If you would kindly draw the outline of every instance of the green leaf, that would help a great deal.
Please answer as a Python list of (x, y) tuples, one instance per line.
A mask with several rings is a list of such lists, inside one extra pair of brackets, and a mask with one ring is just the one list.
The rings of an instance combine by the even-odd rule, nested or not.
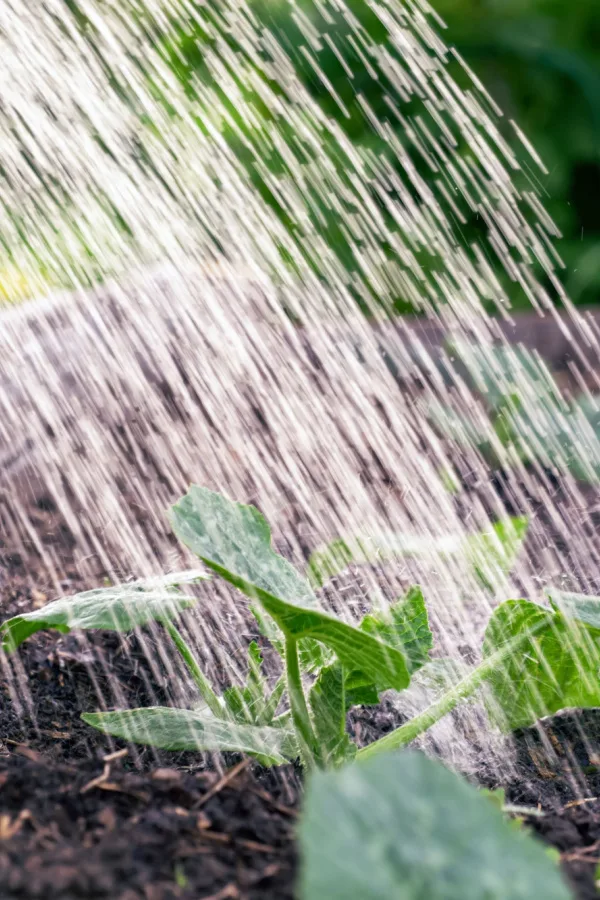
[(570, 619), (574, 619), (595, 629), (600, 629), (600, 596), (588, 595), (551, 589), (547, 589), (545, 593), (554, 609)]
[[(360, 629), (394, 647), (401, 651), (406, 658), (408, 671), (411, 677), (428, 662), (433, 640), (422, 590), (419, 586), (413, 586), (408, 591), (404, 599), (391, 606), (389, 610), (365, 616), (360, 624)], [(377, 687), (371, 683), (365, 673), (355, 670), (347, 674), (346, 685), (348, 705), (376, 705), (379, 701)]]
[(264, 591), (297, 606), (310, 607), (316, 605), (316, 599), (310, 587), (289, 562), (272, 549), (270, 526), (255, 507), (232, 502), (222, 495), (197, 485), (192, 485), (186, 495), (170, 509), (169, 516), (175, 535), (209, 567), (253, 598), (258, 598), (258, 591)]
[(460, 551), (461, 544), (458, 536), (450, 535), (437, 538), (429, 536), (407, 535), (391, 532), (382, 532), (371, 536), (340, 538), (313, 552), (308, 563), (308, 574), (311, 584), (316, 588), (322, 587), (328, 579), (341, 573), (351, 565), (378, 564), (409, 556), (421, 556), (425, 557), (450, 555)]
[(473, 566), (477, 575), (486, 588), (496, 584), (501, 576), (509, 573), (523, 544), (528, 524), (527, 517), (516, 517), (493, 524), (489, 532), (472, 535), (463, 540), (457, 535), (449, 535), (436, 538), (431, 536), (405, 535), (390, 532), (369, 536), (339, 539), (314, 552), (309, 559), (308, 570), (309, 579), (316, 590), (330, 578), (341, 573), (351, 565), (383, 563), (406, 557), (443, 558), (464, 555)]
[(346, 733), (346, 717), (347, 707), (344, 683), (344, 672), (339, 664), (335, 663), (321, 671), (309, 694), (309, 703), (312, 713), (313, 727), (321, 749), (322, 759), (325, 765), (338, 765), (354, 756), (357, 748)]
[(179, 750), (247, 753), (258, 758), (266, 764), (273, 765), (283, 764), (289, 759), (285, 752), (286, 742), (293, 737), (285, 729), (236, 724), (190, 710), (165, 707), (150, 707), (130, 710), (82, 714), (82, 719), (88, 724), (105, 733), (136, 743), (168, 750)]
[[(400, 690), (408, 685), (409, 675), (403, 654), (369, 635), (314, 608), (317, 600), (308, 585), (285, 560), (271, 549), (269, 527), (257, 510), (237, 504), (209, 491), (193, 486), (188, 494), (172, 510), (172, 523), (176, 534), (192, 550), (197, 553), (206, 565), (252, 599), (259, 600), (263, 608), (285, 634), (297, 640), (308, 638), (321, 642), (331, 649), (345, 667), (361, 669), (379, 689), (393, 688)], [(266, 585), (281, 591), (281, 596), (275, 596)]]
[(153, 579), (143, 580), (92, 590), (54, 601), (37, 610), (13, 617), (0, 625), (0, 631), (3, 635), (3, 647), (8, 652), (13, 651), (30, 636), (39, 631), (50, 628), (66, 633), (74, 629), (98, 629), (125, 632), (153, 621), (170, 620), (197, 603), (197, 598), (179, 593), (176, 586), (208, 579), (207, 574), (194, 569), (186, 572), (173, 573)]
[(493, 524), (489, 532), (484, 532), (468, 537), (465, 542), (464, 552), (476, 575), (485, 588), (493, 590), (504, 581), (505, 577), (511, 572), (525, 539), (529, 523), (528, 518), (523, 516), (510, 518)]
[(515, 830), (496, 807), (473, 787), (435, 761), (411, 751), (384, 755), (331, 772), (316, 772), (309, 778), (300, 829), (301, 865), (300, 900), (388, 900), (395, 897), (410, 900), (523, 900), (541, 896), (546, 900), (569, 900), (569, 892), (562, 880), (557, 866), (547, 857), (543, 846), (522, 830)]
[(380, 701), (379, 694), (374, 685), (369, 683), (356, 683), (353, 685), (347, 682), (345, 686), (346, 706), (347, 710), (355, 706), (369, 706), (378, 705)]
[[(301, 672), (305, 674), (313, 674), (332, 662), (331, 654), (322, 644), (312, 638), (306, 638), (299, 641), (298, 647), (299, 661)], [(267, 638), (282, 660), (285, 658), (285, 644), (283, 634), (273, 619), (253, 604), (250, 608), (262, 635)]]
[(429, 625), (428, 615), (422, 590), (419, 586), (413, 586), (408, 591), (404, 599), (391, 606), (389, 611), (365, 616), (360, 624), (362, 630), (397, 648), (406, 656), (408, 671), (412, 675), (428, 661), (430, 652), (433, 646), (433, 638)]
[(533, 632), (488, 678), (497, 708), (490, 711), (506, 731), (533, 725), (538, 719), (568, 708), (600, 707), (600, 628), (587, 623), (599, 618), (593, 603), (600, 604), (598, 598), (588, 598), (588, 603), (576, 604), (565, 600), (564, 608), (569, 614), (545, 608), (526, 600), (507, 601), (495, 610), (487, 627), (483, 647), (484, 657), (488, 657), (519, 636)]

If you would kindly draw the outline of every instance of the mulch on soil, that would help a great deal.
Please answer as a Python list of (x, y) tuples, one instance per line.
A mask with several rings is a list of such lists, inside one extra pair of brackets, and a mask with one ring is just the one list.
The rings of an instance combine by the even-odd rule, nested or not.
[[(21, 648), (14, 662), (31, 699), (30, 713), (19, 711), (7, 670), (0, 671), (0, 900), (24, 898), (139, 900), (245, 900), (294, 897), (297, 866), (294, 833), (301, 782), (292, 768), (273, 773), (232, 755), (218, 772), (199, 754), (167, 754), (115, 741), (89, 728), (78, 718), (81, 711), (97, 708), (97, 689), (105, 690), (96, 657), (102, 657), (123, 691), (125, 706), (139, 706), (151, 703), (145, 654), (134, 638), (128, 638), (127, 653), (123, 653), (121, 639), (114, 634), (90, 634), (84, 647), (75, 636), (40, 633)], [(540, 808), (545, 814), (526, 823), (547, 843), (556, 847), (577, 899), (597, 897), (595, 873), (600, 861), (600, 761), (591, 747), (600, 745), (600, 714), (592, 711), (556, 717), (543, 731), (533, 729), (519, 739), (519, 778), (507, 788), (507, 802)], [(7, 539), (0, 549), (0, 611), (3, 618), (51, 599), (35, 550), (16, 552)], [(39, 497), (30, 512), (37, 529), (63, 562), (66, 591), (84, 589), (71, 562), (72, 539), (47, 498)], [(384, 733), (396, 724), (389, 710), (363, 712), (370, 732)], [(161, 697), (161, 685), (152, 684), (153, 700)], [(92, 684), (91, 671), (101, 684)]]

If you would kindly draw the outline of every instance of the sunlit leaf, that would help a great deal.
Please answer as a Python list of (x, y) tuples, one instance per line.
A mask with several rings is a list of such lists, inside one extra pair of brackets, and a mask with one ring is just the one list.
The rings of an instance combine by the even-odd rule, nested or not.
[(510, 518), (494, 523), (489, 530), (469, 537), (465, 541), (464, 552), (476, 575), (483, 585), (489, 589), (493, 589), (503, 582), (514, 566), (525, 539), (528, 527), (528, 518), (523, 516)]
[(569, 900), (570, 894), (561, 877), (558, 866), (548, 858), (544, 847), (523, 830), (516, 830), (479, 791), (439, 763), (413, 751), (385, 755), (329, 772), (316, 772), (309, 778), (299, 833), (301, 852), (300, 900), (388, 900), (483, 900), (531, 900), (534, 896), (550, 900)]
[(167, 750), (178, 750), (223, 752), (227, 751), (246, 753), (257, 757), (266, 764), (273, 765), (282, 764), (288, 760), (285, 750), (288, 741), (294, 737), (284, 729), (243, 725), (221, 720), (211, 716), (205, 716), (196, 711), (166, 707), (145, 708), (110, 712), (84, 713), (81, 718), (88, 724), (106, 733), (139, 744), (152, 746)]
[(136, 581), (88, 591), (51, 602), (36, 610), (13, 617), (0, 625), (5, 650), (12, 651), (30, 636), (38, 631), (51, 628), (66, 633), (74, 629), (98, 629), (125, 632), (153, 621), (170, 620), (197, 603), (198, 598), (181, 594), (177, 591), (177, 586), (209, 578), (208, 574), (193, 570), (141, 581)]
[(315, 606), (316, 599), (310, 587), (293, 566), (272, 548), (270, 528), (264, 517), (255, 507), (230, 501), (225, 496), (193, 484), (187, 494), (170, 509), (169, 514), (173, 529), (178, 538), (209, 567), (253, 598), (258, 598), (258, 590), (264, 591), (296, 606)]
[(531, 634), (488, 678), (495, 703), (492, 713), (506, 731), (532, 725), (539, 719), (564, 709), (600, 706), (600, 598), (588, 598), (580, 603), (569, 599), (567, 595), (561, 602), (562, 612), (545, 608), (526, 600), (507, 601), (495, 610), (487, 627), (483, 647), (484, 657), (488, 657), (519, 636)]
[(309, 559), (308, 574), (312, 585), (316, 588), (320, 587), (330, 578), (342, 573), (351, 565), (379, 564), (411, 556), (432, 558), (438, 555), (449, 555), (459, 552), (461, 546), (460, 537), (453, 535), (439, 537), (423, 535), (407, 535), (391, 532), (381, 532), (370, 536), (341, 538), (330, 543), (314, 552)]

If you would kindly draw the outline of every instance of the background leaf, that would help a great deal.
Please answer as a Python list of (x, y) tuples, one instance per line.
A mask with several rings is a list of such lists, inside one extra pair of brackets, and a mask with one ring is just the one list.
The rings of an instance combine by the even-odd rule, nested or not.
[(106, 733), (136, 743), (171, 750), (212, 751), (216, 752), (227, 751), (245, 753), (257, 757), (266, 765), (282, 764), (288, 761), (285, 751), (290, 736), (285, 729), (241, 725), (225, 721), (190, 710), (165, 707), (151, 707), (129, 710), (82, 714), (82, 719), (88, 724)]
[(300, 900), (389, 900), (393, 897), (414, 900), (525, 900), (540, 896), (547, 900), (569, 900), (569, 893), (555, 865), (547, 856), (543, 846), (505, 821), (500, 811), (469, 784), (437, 763), (418, 753), (408, 752), (385, 755), (329, 773), (315, 772), (309, 779), (300, 828), (302, 863), (300, 889)]
[(3, 647), (9, 652), (14, 650), (30, 636), (38, 631), (50, 628), (66, 633), (74, 629), (98, 629), (125, 632), (150, 622), (172, 619), (184, 610), (196, 604), (198, 598), (181, 594), (175, 586), (205, 579), (210, 576), (196, 570), (174, 573), (145, 581), (137, 581), (89, 591), (51, 602), (39, 609), (13, 617), (0, 625), (0, 631), (3, 635)]
[(525, 539), (528, 527), (528, 517), (514, 517), (494, 523), (489, 532), (483, 532), (468, 538), (465, 543), (465, 554), (477, 577), (484, 587), (493, 590), (503, 582), (514, 566)]
[(308, 561), (308, 577), (315, 588), (322, 587), (327, 580), (343, 572), (351, 565), (378, 564), (409, 556), (423, 556), (428, 557), (455, 553), (460, 550), (460, 540), (458, 536), (450, 535), (437, 538), (431, 536), (415, 535), (407, 535), (391, 532), (383, 532), (373, 535), (338, 539), (313, 552)]

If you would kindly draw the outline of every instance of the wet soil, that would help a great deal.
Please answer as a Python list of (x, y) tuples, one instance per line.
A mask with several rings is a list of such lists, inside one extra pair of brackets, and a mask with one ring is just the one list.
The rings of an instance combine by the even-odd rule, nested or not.
[[(143, 900), (212, 900), (294, 897), (297, 862), (294, 834), (300, 791), (299, 775), (291, 768), (270, 772), (232, 755), (216, 766), (200, 755), (159, 753), (105, 737), (81, 723), (79, 712), (96, 708), (98, 693), (107, 694), (116, 681), (120, 685), (124, 706), (139, 706), (165, 698), (164, 686), (149, 673), (145, 652), (137, 640), (97, 632), (82, 645), (75, 634), (64, 636), (41, 632), (25, 644), (9, 665), (4, 658), (0, 675), (0, 900), (23, 898)], [(598, 896), (595, 873), (600, 861), (600, 712), (566, 714), (518, 736), (518, 775), (506, 787), (507, 802), (540, 809), (540, 816), (527, 818), (526, 825), (557, 851), (575, 897), (585, 900)], [(34, 546), (16, 551), (5, 531), (0, 550), (0, 612), (3, 618), (54, 598)], [(47, 497), (38, 497), (29, 512), (39, 536), (61, 561), (65, 591), (85, 588), (71, 562), (73, 540)], [(398, 713), (384, 705), (379, 711), (363, 710), (357, 716), (364, 740), (379, 736), (399, 723)], [(481, 782), (490, 788), (497, 786), (482, 768)]]

